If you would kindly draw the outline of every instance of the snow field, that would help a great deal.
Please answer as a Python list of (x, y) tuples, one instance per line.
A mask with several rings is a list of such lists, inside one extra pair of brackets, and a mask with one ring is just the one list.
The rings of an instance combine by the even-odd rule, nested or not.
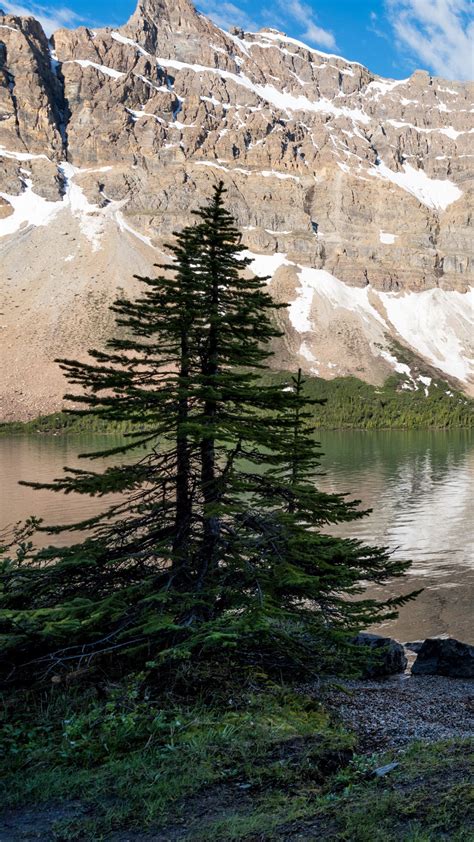
[(23, 192), (18, 195), (12, 195), (0, 191), (0, 196), (12, 206), (14, 212), (9, 216), (0, 220), (0, 237), (13, 234), (25, 225), (44, 226), (48, 225), (51, 221), (62, 208), (62, 202), (50, 202), (33, 192), (32, 180), (26, 177), (23, 182), (24, 186)]
[[(4, 198), (13, 207), (13, 213), (0, 221), (0, 238), (13, 234), (23, 227), (34, 226), (46, 226), (62, 211), (68, 209), (78, 221), (81, 232), (91, 244), (93, 253), (101, 248), (101, 239), (107, 219), (114, 218), (120, 231), (126, 231), (149, 246), (153, 247), (150, 239), (133, 228), (125, 219), (121, 211), (125, 201), (111, 202), (103, 207), (90, 203), (83, 190), (74, 180), (80, 173), (109, 171), (112, 167), (103, 167), (96, 169), (80, 169), (64, 161), (58, 168), (64, 178), (65, 192), (61, 200), (50, 202), (34, 192), (32, 180), (26, 176), (23, 181), (24, 189), (18, 196), (0, 192), (0, 197)], [(46, 157), (44, 156), (24, 156), (22, 152), (19, 160), (26, 160), (30, 157)], [(68, 256), (65, 261), (70, 261), (74, 256)]]
[[(467, 350), (474, 334), (474, 287), (467, 294), (435, 288), (417, 293), (385, 293), (368, 286), (363, 288), (351, 287), (325, 270), (302, 266), (288, 261), (286, 254), (258, 255), (248, 252), (248, 256), (253, 258), (252, 271), (259, 275), (273, 275), (281, 265), (293, 266), (297, 271), (299, 283), (295, 300), (289, 305), (288, 312), (290, 323), (299, 334), (311, 334), (314, 329), (311, 313), (315, 298), (326, 300), (331, 306), (357, 314), (370, 337), (371, 328), (381, 326), (388, 334), (394, 331), (414, 350), (441, 371), (456, 378), (462, 382), (467, 382), (473, 373), (474, 363)], [(408, 365), (400, 362), (387, 349), (380, 349), (377, 353), (391, 364), (394, 370), (407, 376), (417, 388)], [(315, 361), (306, 338), (299, 351), (309, 361)], [(418, 380), (425, 385), (425, 392), (431, 383), (431, 378), (419, 376)], [(380, 312), (371, 302), (379, 300)]]
[(388, 320), (405, 341), (440, 370), (466, 383), (472, 371), (473, 359), (467, 356), (466, 349), (474, 334), (474, 287), (467, 293), (462, 293), (434, 288), (417, 293), (406, 293), (402, 295), (391, 293), (377, 293), (385, 308)]
[(405, 162), (403, 172), (394, 172), (381, 161), (368, 171), (369, 175), (390, 181), (414, 196), (423, 204), (431, 208), (442, 211), (462, 196), (462, 191), (450, 180), (430, 179), (423, 170), (415, 168)]

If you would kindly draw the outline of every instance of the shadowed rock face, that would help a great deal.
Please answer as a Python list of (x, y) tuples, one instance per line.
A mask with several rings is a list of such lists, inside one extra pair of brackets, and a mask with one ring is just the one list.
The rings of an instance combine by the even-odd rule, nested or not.
[(474, 678), (474, 647), (451, 638), (432, 638), (424, 640), (412, 668), (413, 675), (441, 675), (454, 678)]
[(364, 676), (370, 678), (392, 675), (403, 673), (407, 666), (408, 661), (405, 655), (403, 645), (391, 638), (369, 633), (361, 633), (352, 641), (357, 645), (366, 647), (368, 655), (368, 663), (364, 671)]
[[(229, 205), (252, 253), (260, 255), (255, 271), (273, 275), (274, 296), (293, 304), (284, 322), (287, 339), (276, 348), (275, 363), (330, 377), (351, 373), (378, 384), (400, 364), (390, 344), (393, 338), (416, 354), (417, 362), (407, 375), (407, 388), (424, 387), (417, 378), (445, 375), (469, 391), (470, 374), (464, 362), (470, 335), (470, 190), (472, 85), (433, 78), (420, 70), (404, 81), (381, 80), (360, 64), (318, 52), (274, 30), (228, 35), (198, 13), (187, 0), (143, 0), (127, 24), (117, 30), (58, 30), (49, 42), (35, 19), (0, 15), (0, 281), (5, 305), (3, 326), (8, 372), (2, 417), (22, 417), (58, 408), (64, 385), (52, 362), (55, 346), (74, 354), (104, 340), (111, 324), (102, 311), (119, 287), (129, 286), (128, 267), (138, 264), (149, 269), (172, 231), (191, 221), (191, 210), (205, 200), (217, 178), (226, 182)], [(30, 360), (20, 345), (26, 334), (33, 353)], [(21, 332), (16, 324), (19, 307), (25, 319)], [(73, 306), (73, 325), (65, 313)]]

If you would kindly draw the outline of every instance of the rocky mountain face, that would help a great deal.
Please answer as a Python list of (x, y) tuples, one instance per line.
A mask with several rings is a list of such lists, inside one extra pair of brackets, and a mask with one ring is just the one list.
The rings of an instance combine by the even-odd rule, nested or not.
[(122, 28), (59, 30), (48, 40), (36, 19), (0, 14), (0, 226), (1, 352), (0, 419), (24, 418), (59, 409), (65, 385), (54, 361), (56, 354), (84, 356), (89, 347), (103, 344), (112, 326), (106, 307), (120, 288), (134, 294), (133, 273), (149, 273), (173, 231), (191, 221), (191, 210), (206, 200), (215, 181), (222, 178), (228, 190), (228, 204), (244, 234), (255, 272), (271, 276), (270, 288), (277, 299), (290, 304), (282, 319), (286, 339), (277, 346), (273, 364), (330, 377), (352, 374), (378, 384), (395, 370), (403, 376), (403, 388), (429, 390), (431, 379), (441, 377), (472, 392), (468, 345), (472, 334), (471, 202), (472, 194), (472, 85), (435, 78), (420, 70), (404, 81), (380, 79), (360, 64), (315, 50), (275, 30), (223, 32), (185, 0), (141, 0), (133, 17)]

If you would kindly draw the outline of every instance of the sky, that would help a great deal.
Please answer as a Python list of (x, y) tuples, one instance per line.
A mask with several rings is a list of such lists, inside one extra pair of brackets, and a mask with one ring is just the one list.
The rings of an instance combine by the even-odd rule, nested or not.
[[(260, 0), (195, 0), (196, 9), (206, 14), (224, 29), (237, 25), (248, 31), (255, 31), (264, 26), (276, 28), (316, 48), (360, 62), (376, 73), (394, 79), (404, 78), (420, 68), (449, 79), (468, 79), (473, 77), (474, 13), (474, 0)], [(101, 0), (100, 4), (91, 0), (68, 0), (64, 3), (53, 0), (0, 0), (0, 7), (10, 13), (35, 15), (42, 22), (47, 34), (62, 26), (75, 27), (84, 24), (92, 27), (117, 26), (125, 22), (135, 9), (136, 0)]]

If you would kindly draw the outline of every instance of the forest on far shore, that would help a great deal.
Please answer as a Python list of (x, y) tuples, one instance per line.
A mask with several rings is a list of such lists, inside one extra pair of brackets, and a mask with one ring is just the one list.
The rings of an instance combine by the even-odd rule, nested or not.
[[(445, 380), (433, 381), (426, 396), (424, 387), (414, 390), (401, 388), (407, 379), (397, 373), (388, 378), (382, 387), (374, 386), (354, 377), (340, 377), (329, 381), (313, 376), (306, 376), (304, 390), (310, 398), (324, 399), (326, 403), (315, 408), (312, 424), (316, 427), (326, 429), (414, 429), (437, 428), (441, 429), (470, 428), (474, 426), (474, 400), (453, 389)], [(85, 432), (112, 433), (129, 432), (128, 423), (106, 423), (98, 417), (78, 417), (62, 411), (24, 422), (0, 422), (0, 435), (42, 433), (74, 433)], [(289, 372), (267, 372), (262, 375), (262, 383), (280, 383), (290, 378)]]

